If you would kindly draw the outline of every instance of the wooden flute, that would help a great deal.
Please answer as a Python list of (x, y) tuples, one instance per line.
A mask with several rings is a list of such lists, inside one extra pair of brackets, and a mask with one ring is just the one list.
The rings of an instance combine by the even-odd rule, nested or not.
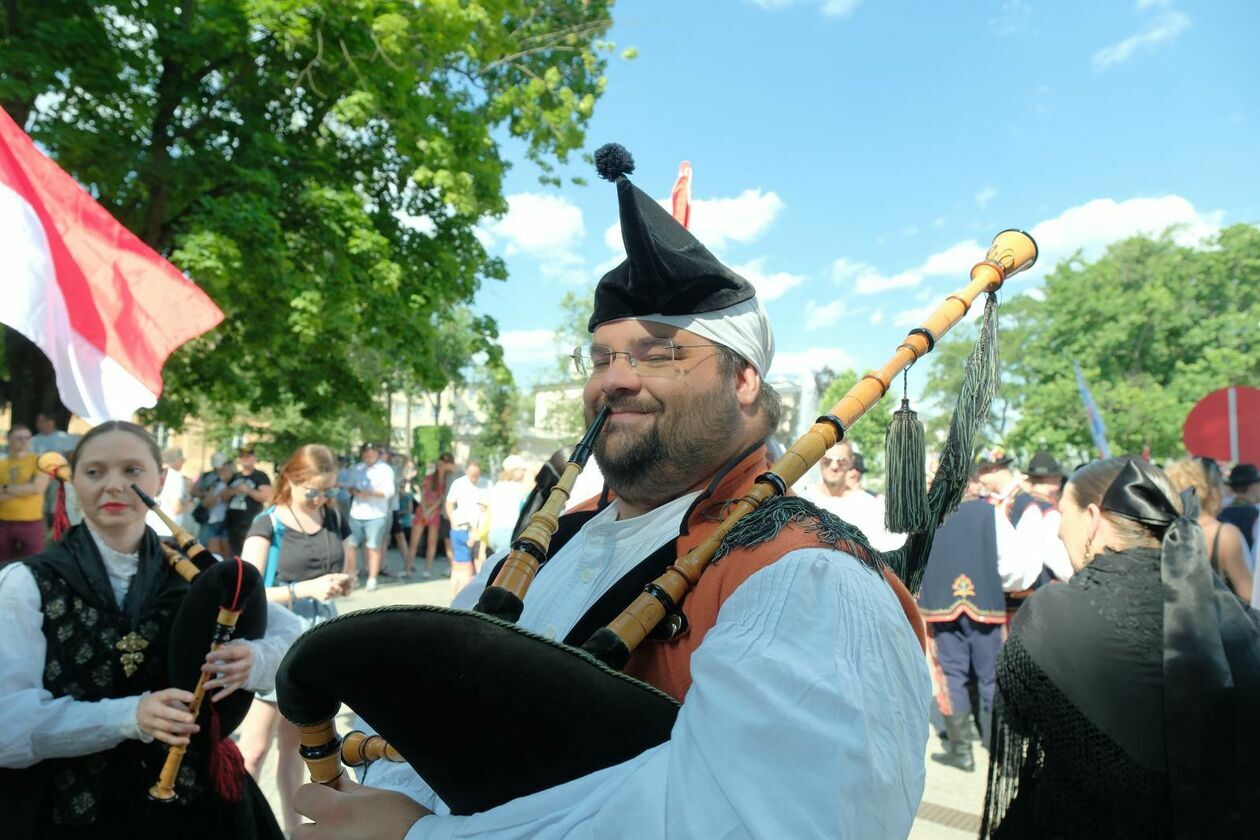
[(624, 668), (634, 650), (662, 620), (675, 611), (698, 581), (729, 531), (738, 521), (772, 497), (781, 496), (822, 457), (825, 452), (843, 438), (846, 431), (886, 394), (895, 378), (934, 348), (936, 342), (963, 318), (978, 295), (996, 292), (1009, 277), (1034, 265), (1038, 248), (1032, 237), (1020, 230), (1005, 230), (996, 236), (984, 260), (971, 268), (969, 285), (948, 297), (919, 327), (912, 330), (884, 366), (867, 374), (778, 459), (769, 472), (759, 477), (748, 493), (732, 505), (726, 518), (705, 541), (674, 563), (607, 626), (596, 631), (582, 648), (614, 669)]
[[(181, 577), (191, 584), (207, 563), (217, 562), (213, 554), (190, 533), (159, 508), (155, 500), (133, 483), (132, 488), (145, 506), (162, 520), (180, 545), (179, 551), (163, 542), (161, 548), (167, 561)], [(187, 749), (182, 745), (172, 745), (169, 750), (158, 779), (148, 792), (149, 798), (161, 802), (172, 802), (178, 798), (173, 787)], [(209, 650), (214, 651), (229, 641), (241, 612), (230, 607), (220, 607)], [(210, 675), (202, 672), (194, 691), (194, 698), (188, 709), (196, 719), (199, 713), (205, 690), (204, 686)]]
[[(131, 488), (141, 500), (143, 504), (161, 520), (171, 532), (172, 536), (178, 544), (180, 550), (199, 570), (204, 569), (218, 561), (214, 555), (206, 547), (199, 543), (194, 535), (175, 521), (161, 509), (156, 501), (136, 485), (132, 483)], [(184, 575), (189, 582), (193, 578)]]
[[(157, 782), (149, 789), (148, 794), (151, 799), (161, 802), (174, 802), (178, 797), (174, 789), (177, 776), (187, 750), (187, 745), (171, 745)], [(220, 607), (209, 650), (217, 650), (229, 642), (242, 611), (234, 604)], [(202, 672), (193, 693), (193, 699), (189, 705), (188, 711), (192, 714), (195, 720), (199, 714), (205, 693), (205, 684), (211, 676), (208, 672)], [(238, 558), (237, 563), (243, 562)]]

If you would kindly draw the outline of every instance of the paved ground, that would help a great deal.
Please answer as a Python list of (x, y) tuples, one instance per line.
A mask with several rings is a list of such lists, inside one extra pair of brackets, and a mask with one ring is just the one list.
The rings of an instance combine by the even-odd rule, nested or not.
[[(939, 749), (934, 737), (925, 749), (926, 786), (918, 817), (910, 834), (911, 840), (959, 840), (976, 837), (984, 798), (986, 753), (978, 747), (976, 754), (978, 766), (975, 772), (967, 773), (932, 762), (927, 756)], [(338, 603), (340, 612), (398, 603), (427, 604), (447, 604), (451, 597), (445, 562), (439, 559), (434, 571), (440, 576), (428, 581), (401, 581), (397, 578), (382, 578), (383, 584), (372, 594), (360, 589)], [(261, 770), (262, 787), (278, 814), (279, 804), (274, 782), (274, 749)], [(386, 570), (400, 569), (403, 562), (395, 550), (386, 559)], [(348, 731), (350, 715), (344, 708), (338, 724), (341, 732)]]

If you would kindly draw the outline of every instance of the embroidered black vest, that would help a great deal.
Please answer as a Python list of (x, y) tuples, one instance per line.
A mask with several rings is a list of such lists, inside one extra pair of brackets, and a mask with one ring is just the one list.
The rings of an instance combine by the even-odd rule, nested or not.
[(964, 614), (980, 623), (1004, 623), (1006, 613), (1003, 589), (998, 571), (998, 559), (994, 516), (1003, 515), (990, 504), (978, 499), (964, 502), (936, 533), (924, 574), (918, 601), (924, 620), (931, 623), (954, 621)]
[[(166, 568), (160, 571), (157, 586), (138, 613), (118, 609), (114, 600), (94, 599), (60, 573), (57, 560), (45, 562), (43, 554), (26, 562), (39, 589), (47, 649), (43, 677), (44, 688), (55, 698), (66, 697), (85, 702), (133, 696), (170, 687), (166, 651), (169, 629), (187, 586)], [(100, 818), (102, 807), (120, 808), (120, 794), (129, 802), (141, 801), (147, 788), (156, 780), (167, 751), (164, 744), (125, 740), (115, 748), (89, 755), (45, 760), (37, 766), (50, 782), (43, 794), (42, 818), (59, 827), (91, 826)], [(175, 789), (184, 803), (196, 801), (206, 788), (200, 769), (206, 766), (194, 743), (181, 768)], [(79, 534), (79, 553), (88, 534)], [(71, 547), (69, 539), (57, 548)], [(131, 586), (138, 586), (139, 573)]]

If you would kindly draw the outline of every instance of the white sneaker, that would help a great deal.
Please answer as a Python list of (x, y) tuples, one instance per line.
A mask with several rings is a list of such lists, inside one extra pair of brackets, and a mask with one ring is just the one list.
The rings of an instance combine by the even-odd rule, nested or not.
[(368, 593), (376, 590), (378, 586), (377, 578), (372, 577), (368, 579), (365, 589)]

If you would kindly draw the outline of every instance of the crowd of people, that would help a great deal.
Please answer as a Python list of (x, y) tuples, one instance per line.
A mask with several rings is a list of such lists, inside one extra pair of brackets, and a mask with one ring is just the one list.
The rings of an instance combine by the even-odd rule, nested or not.
[[(272, 482), (247, 446), (194, 480), (181, 476), (182, 453), (162, 452), (143, 428), (119, 420), (100, 424), (76, 443), (69, 458), (82, 520), (49, 549), (22, 528), (46, 490), (31, 463), (29, 429), (12, 428), (0, 525), (21, 559), (0, 569), (0, 798), (8, 823), (21, 837), (166, 836), (337, 838), (903, 838), (910, 832), (923, 795), (933, 705), (948, 766), (974, 771), (976, 740), (990, 752), (982, 837), (1251, 837), (1251, 798), (1260, 782), (1260, 614), (1253, 607), (1260, 476), (1253, 465), (1235, 464), (1226, 478), (1205, 458), (1156, 466), (1136, 457), (1095, 459), (1067, 472), (1047, 452), (1033, 455), (1022, 472), (1001, 446), (979, 452), (965, 498), (937, 532), (932, 520), (906, 537), (886, 527), (884, 511), (912, 508), (866, 489), (866, 466), (836, 417), (819, 421), (841, 440), (822, 457), (820, 482), (794, 498), (772, 470), (782, 402), (764, 377), (774, 356), (773, 332), (753, 285), (723, 264), (629, 177), (634, 163), (620, 146), (596, 152), (599, 175), (616, 184), (626, 256), (595, 288), (590, 344), (574, 350), (586, 419), (608, 415), (593, 445), (601, 486), (565, 513), (550, 544), (521, 550), (536, 561), (514, 623), (476, 611), (506, 553), (525, 492), (522, 462), (508, 458), (493, 484), (474, 460), (459, 470), (449, 455), (420, 470), (369, 442), (355, 465), (314, 443), (289, 455)], [(345, 632), (353, 650), (385, 649), (426, 627), (428, 648), (392, 660), (383, 690), (399, 698), (396, 726), (409, 730), (458, 711), (468, 725), (424, 732), (427, 745), (448, 744), (471, 771), (460, 776), (426, 755), (431, 774), (404, 762), (375, 762), (354, 781), (300, 785), (299, 732), (276, 712), (277, 663), (302, 631), (336, 615), (336, 601), (355, 589), (362, 549), (367, 590), (377, 589), (391, 539), (410, 573), (423, 543), (427, 576), (439, 547), (450, 557), (454, 610), (387, 611), (394, 633), (360, 638), (350, 617), (326, 624), (305, 639)], [(192, 692), (172, 686), (165, 660), (189, 656), (180, 616), (217, 569), (233, 609), (266, 613), (266, 629), (196, 656), (212, 710), (194, 717)], [(133, 484), (194, 524), (221, 556), (189, 583), (170, 562)], [(145, 801), (168, 746), (187, 747), (178, 807)], [(934, 486), (963, 488), (970, 431), (947, 442)], [(253, 778), (272, 744), (279, 743), (280, 820), (267, 807)], [(511, 788), (476, 808), (460, 804), (489, 777)], [(727, 511), (755, 493), (769, 498), (728, 530)], [(920, 585), (909, 593), (920, 568), (905, 560), (934, 534)], [(721, 548), (701, 574), (688, 560), (720, 538)], [(221, 703), (254, 693), (240, 724)], [(477, 655), (447, 656), (471, 639), (486, 640)], [(573, 732), (613, 708), (606, 727)], [(356, 682), (355, 662), (327, 663)]]

